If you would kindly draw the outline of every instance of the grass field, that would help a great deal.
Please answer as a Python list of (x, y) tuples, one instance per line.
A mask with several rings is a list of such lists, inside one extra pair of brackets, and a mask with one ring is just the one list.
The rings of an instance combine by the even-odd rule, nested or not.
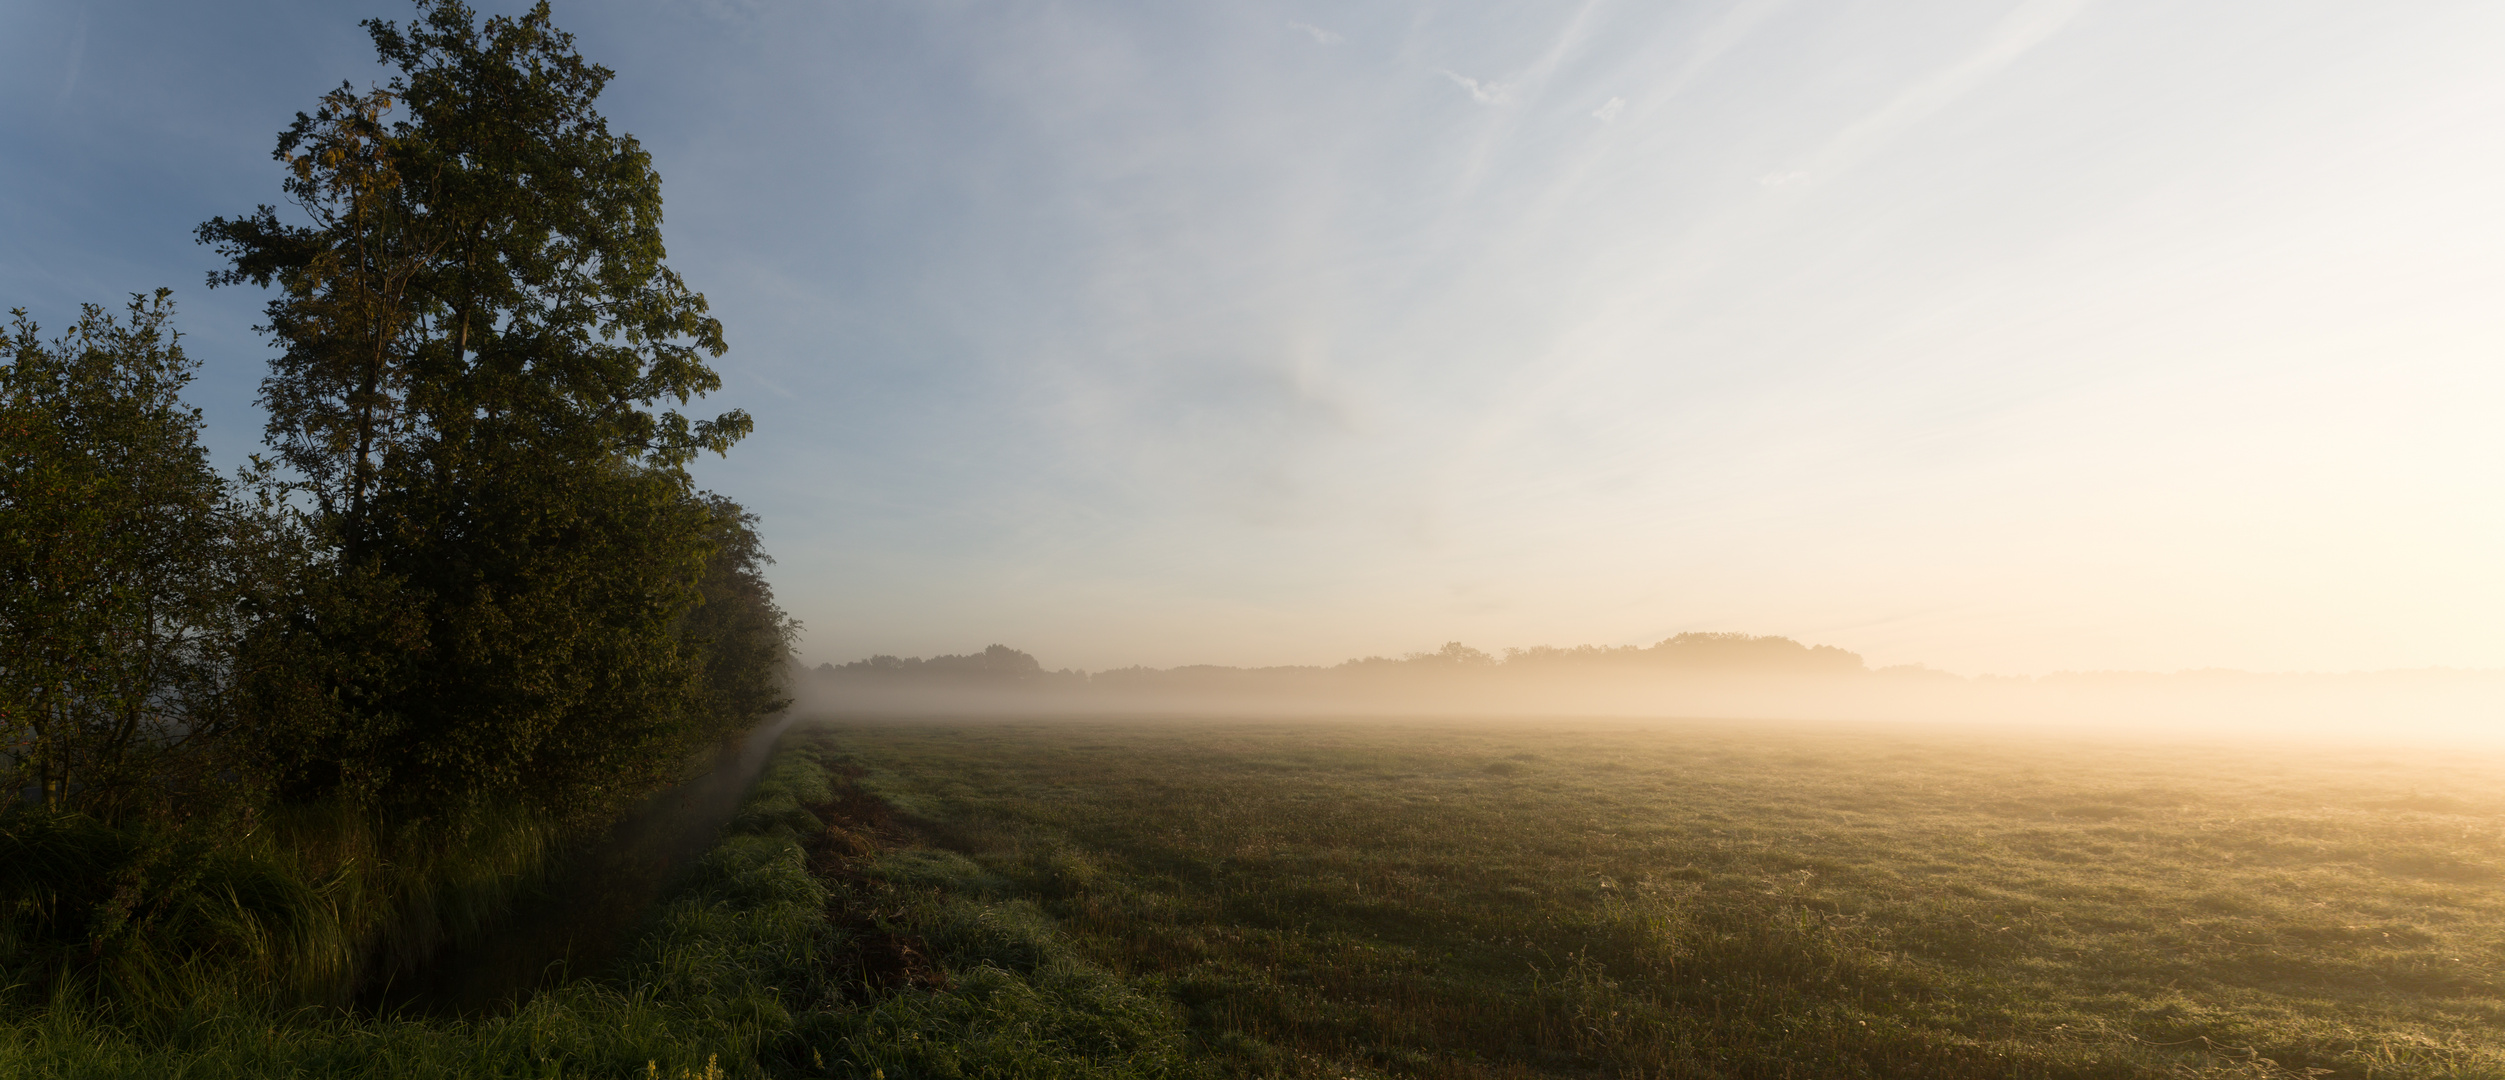
[(2505, 767), (2476, 757), (1985, 739), (1971, 734), (1764, 725), (844, 721), (795, 728), (711, 850), (656, 908), (619, 961), (506, 1008), (461, 1016), (343, 1012), (230, 993), (142, 1011), (0, 988), (0, 1077), (478, 1077), (1204, 1078), (1237, 1077), (2505, 1077)]
[(1245, 1076), (2505, 1076), (2505, 768), (2492, 758), (2302, 748), (2238, 749), (1774, 725), (851, 721), (813, 734), (863, 791), (887, 805), (883, 881), (1040, 911), (1075, 954), (1175, 1010), (1198, 1068)]

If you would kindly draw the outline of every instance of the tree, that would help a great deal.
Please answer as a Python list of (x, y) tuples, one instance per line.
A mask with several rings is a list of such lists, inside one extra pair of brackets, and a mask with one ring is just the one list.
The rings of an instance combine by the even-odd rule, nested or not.
[(420, 812), (512, 797), (566, 812), (595, 810), (657, 782), (647, 763), (685, 749), (704, 732), (705, 671), (675, 629), (696, 602), (721, 523), (693, 491), (683, 467), (699, 452), (722, 452), (750, 429), (743, 412), (694, 421), (671, 409), (720, 386), (704, 359), (725, 351), (720, 324), (663, 259), (660, 180), (634, 138), (611, 133), (593, 104), (612, 73), (582, 59), (542, 3), (525, 16), (481, 19), (457, 0), (421, 0), (413, 23), (365, 22), (391, 81), (364, 94), (344, 85), (281, 133), (275, 155), (287, 168), (284, 190), (304, 222), (285, 222), (274, 207), (202, 224), (198, 235), (231, 261), (210, 283), (275, 287), (265, 330), (282, 350), (262, 388), (270, 442), (327, 571), (286, 622), (296, 674), (272, 691), (297, 704), (281, 773), (299, 795), (331, 790)]
[(778, 607), (763, 572), (772, 562), (755, 530), (758, 518), (725, 496), (708, 493), (703, 498), (712, 515), (714, 549), (700, 585), (701, 603), (684, 618), (680, 638), (703, 657), (705, 705), (717, 739), (737, 733), (764, 716), (788, 706), (783, 675), (790, 658), (789, 645), (799, 626)]
[(46, 806), (117, 818), (202, 781), (201, 759), (182, 755), (222, 733), (229, 715), (223, 696), (243, 594), (245, 521), (199, 443), (200, 415), (180, 399), (196, 368), (167, 324), (174, 310), (167, 290), (132, 297), (125, 322), (89, 304), (73, 327), (48, 345), (21, 308), (0, 342), (0, 600), (0, 767), (12, 795), (32, 787)]

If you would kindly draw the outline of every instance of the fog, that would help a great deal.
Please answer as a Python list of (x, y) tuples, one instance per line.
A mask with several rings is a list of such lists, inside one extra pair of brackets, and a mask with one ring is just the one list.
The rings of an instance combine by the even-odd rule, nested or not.
[(1845, 649), (1740, 634), (1682, 634), (1650, 647), (1513, 648), (1500, 656), (1458, 643), (1397, 658), (1367, 657), (1332, 666), (1048, 669), (1029, 654), (998, 644), (978, 653), (922, 658), (885, 656), (803, 670), (793, 682), (800, 713), (864, 716), (1448, 717), (1790, 720), (1975, 725), (2007, 730), (2426, 746), (2505, 747), (2505, 672), (2439, 669), (2325, 673), (2261, 673), (2216, 669), (2169, 672), (2066, 672), (2034, 677), (1963, 676), (1918, 665), (1873, 668)]

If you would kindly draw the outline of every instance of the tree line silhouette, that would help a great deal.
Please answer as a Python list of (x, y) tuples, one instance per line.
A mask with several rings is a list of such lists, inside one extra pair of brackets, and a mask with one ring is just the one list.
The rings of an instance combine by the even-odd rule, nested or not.
[(1372, 655), (1329, 666), (1299, 665), (1247, 668), (1216, 665), (1188, 665), (1162, 669), (1137, 666), (1089, 672), (1068, 669), (1048, 670), (1029, 653), (996, 643), (975, 654), (904, 658), (883, 654), (844, 664), (821, 663), (812, 672), (819, 684), (834, 687), (924, 686), (987, 689), (1254, 689), (1264, 687), (1308, 687), (1386, 679), (1427, 679), (1455, 675), (1506, 676), (1598, 671), (1784, 675), (1836, 675), (1868, 672), (1860, 655), (1827, 645), (1808, 646), (1789, 638), (1730, 632), (1687, 632), (1647, 646), (1541, 646), (1492, 654), (1453, 640), (1438, 649), (1391, 658)]

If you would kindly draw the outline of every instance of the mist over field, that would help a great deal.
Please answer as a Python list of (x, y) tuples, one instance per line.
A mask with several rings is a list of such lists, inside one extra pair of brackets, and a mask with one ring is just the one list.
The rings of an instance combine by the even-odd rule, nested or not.
[(0, 1079), (1471, 1080), (2505, 1080), (2505, 201), (2505, 3), (2103, 0), (1193, 0), (360, 0), (11, 0), (0, 4), (0, 667)]
[(2505, 742), (2505, 672), (2443, 669), (2300, 674), (2207, 670), (2171, 672), (2064, 672), (2035, 677), (1963, 676), (1917, 665), (1874, 668), (1843, 648), (1733, 633), (1690, 633), (1647, 647), (1534, 647), (1495, 655), (1458, 643), (1397, 658), (1369, 657), (1331, 666), (1048, 669), (1027, 653), (997, 644), (979, 653), (921, 658), (878, 657), (797, 671), (791, 686), (804, 711), (852, 715), (1130, 715), (1541, 718), (1561, 720), (1581, 717), (1871, 721), (1998, 726), (2018, 731), (2489, 747)]

